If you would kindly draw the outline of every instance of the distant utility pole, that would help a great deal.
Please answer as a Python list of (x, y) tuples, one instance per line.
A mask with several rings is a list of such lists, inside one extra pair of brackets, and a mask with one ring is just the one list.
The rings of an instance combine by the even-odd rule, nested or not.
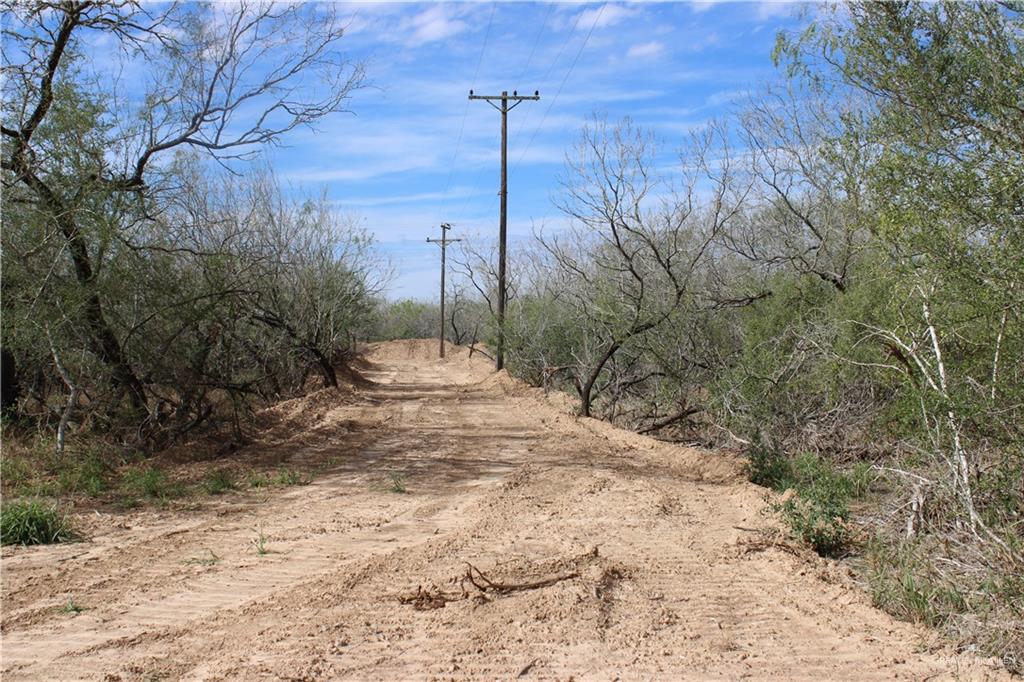
[(440, 358), (445, 358), (445, 288), (446, 266), (446, 248), (449, 243), (460, 242), (462, 239), (449, 239), (445, 236), (447, 231), (451, 229), (451, 225), (447, 223), (440, 224), (441, 232), (441, 239), (436, 239), (426, 238), (427, 243), (436, 243), (440, 245), (441, 249), (441, 273), (440, 296), (440, 323), (439, 334)]
[[(510, 96), (506, 91), (494, 96), (478, 96), (470, 89), (469, 99), (485, 100), (501, 113), (501, 167), (500, 212), (497, 316), (498, 320), (498, 336), (496, 354), (496, 369), (501, 370), (504, 365), (504, 326), (506, 295), (506, 259), (507, 227), (507, 112), (525, 100), (539, 100), (539, 90), (531, 96), (519, 96), (515, 90)], [(493, 102), (500, 99), (500, 107)]]

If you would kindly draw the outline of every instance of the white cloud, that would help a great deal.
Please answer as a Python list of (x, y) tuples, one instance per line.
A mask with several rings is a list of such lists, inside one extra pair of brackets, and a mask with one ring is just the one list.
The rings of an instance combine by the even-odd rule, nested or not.
[(434, 191), (411, 194), (345, 198), (332, 201), (333, 204), (344, 207), (361, 207), (384, 206), (407, 203), (433, 203), (455, 199), (463, 199), (481, 195), (480, 191), (472, 188), (459, 186), (451, 189), (447, 192)]
[(706, 98), (705, 102), (706, 106), (712, 107), (716, 107), (738, 101), (748, 97), (752, 92), (748, 89), (735, 89), (731, 90), (720, 91), (712, 94)]
[(663, 43), (656, 41), (635, 44), (630, 47), (627, 53), (627, 58), (650, 58), (658, 56), (664, 51), (665, 47)]
[(788, 0), (764, 0), (758, 4), (757, 13), (758, 19), (763, 20), (773, 18), (792, 16), (799, 7), (799, 3)]
[(702, 13), (709, 10), (722, 1), (723, 0), (695, 0), (689, 4), (691, 9), (694, 13)]
[(636, 7), (621, 4), (605, 3), (603, 6), (585, 10), (580, 14), (577, 20), (577, 25), (580, 29), (589, 31), (591, 26), (595, 28), (601, 28), (618, 24), (624, 20), (639, 14), (640, 10)]
[(411, 45), (420, 45), (446, 39), (459, 34), (468, 29), (468, 24), (460, 19), (450, 16), (446, 7), (442, 5), (435, 5), (410, 18), (407, 23), (407, 27), (412, 29), (412, 34), (409, 39)]
[[(802, 0), (761, 0), (757, 5), (755, 14), (758, 20), (765, 20), (771, 18), (784, 17), (793, 14), (796, 7), (804, 2)], [(729, 3), (744, 4), (742, 0), (692, 0), (689, 4), (691, 11), (697, 14), (703, 13), (717, 6)]]

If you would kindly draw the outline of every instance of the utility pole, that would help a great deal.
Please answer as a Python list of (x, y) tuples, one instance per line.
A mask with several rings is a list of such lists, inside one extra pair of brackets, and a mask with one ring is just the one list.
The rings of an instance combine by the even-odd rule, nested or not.
[[(519, 96), (515, 90), (510, 96), (506, 91), (494, 96), (478, 96), (470, 89), (469, 100), (484, 100), (501, 113), (501, 169), (500, 208), (499, 249), (497, 318), (498, 316), (498, 336), (496, 354), (496, 369), (501, 370), (504, 365), (504, 328), (506, 293), (507, 210), (507, 115), (510, 110), (525, 100), (540, 100), (539, 91), (535, 91), (532, 96)], [(500, 101), (500, 106), (494, 103)]]
[(441, 249), (441, 273), (440, 296), (440, 319), (439, 336), (440, 358), (445, 358), (445, 289), (446, 265), (446, 248), (449, 243), (460, 242), (462, 239), (450, 239), (446, 238), (446, 232), (451, 229), (451, 225), (447, 223), (440, 224), (441, 232), (441, 239), (436, 239), (426, 238), (427, 243), (436, 243), (440, 245)]

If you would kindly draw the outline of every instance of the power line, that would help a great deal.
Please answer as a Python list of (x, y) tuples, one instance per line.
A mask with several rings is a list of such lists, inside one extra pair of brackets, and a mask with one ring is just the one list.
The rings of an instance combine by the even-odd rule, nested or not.
[(608, 3), (604, 3), (601, 7), (591, 27), (569, 69), (566, 73), (554, 97), (544, 113), (540, 123), (535, 129), (533, 134), (525, 147), (519, 158), (513, 166), (512, 170), (513, 174), (525, 156), (525, 155), (545, 121), (563, 89), (568, 79), (580, 58)]
[[(478, 171), (473, 183), (471, 196), (466, 198), (460, 207), (458, 215), (465, 218), (467, 208), (480, 185), (482, 179), (484, 175), (485, 170), (482, 166)], [(541, 79), (542, 83), (547, 82), (547, 79), (559, 61), (570, 41), (568, 40), (562, 42), (557, 54), (548, 67), (544, 75)], [(576, 17), (572, 28), (570, 31), (570, 36), (575, 34), (584, 12), (580, 12)], [(525, 125), (525, 120), (530, 115), (528, 111), (522, 123), (516, 133), (516, 139)], [(499, 195), (495, 195), (495, 197), (488, 206), (487, 211), (493, 210), (493, 205)], [(591, 34), (597, 22), (600, 17), (600, 12), (591, 28)], [(531, 144), (536, 134), (536, 130), (530, 140)], [(584, 47), (587, 39), (589, 41), (590, 34), (588, 34), (584, 43)], [(565, 79), (563, 79), (562, 87), (565, 83)], [(604, 6), (599, 11), (603, 12)], [(513, 167), (518, 166), (518, 161)], [(579, 52), (576, 59), (579, 60)], [(552, 108), (549, 105), (548, 112)], [(572, 66), (575, 67), (575, 60)], [(549, 14), (551, 8), (549, 6)], [(548, 20), (546, 16), (545, 22)], [(539, 40), (539, 32), (537, 37)]]
[[(454, 153), (450, 164), (450, 168), (444, 191), (442, 194), (442, 203), (439, 209), (439, 217), (443, 214), (448, 202), (448, 193), (450, 189), (456, 162), (460, 149), (469, 107), (468, 99), (465, 104)], [(489, 40), (494, 15), (497, 3), (492, 1), (491, 7), (491, 11), (484, 39), (473, 76), (471, 82), (471, 86), (475, 87), (476, 80), (479, 74), (482, 62)]]
[[(515, 82), (515, 87), (518, 88), (522, 83), (522, 81), (528, 71), (540, 40), (555, 5), (553, 3), (548, 5), (548, 10), (538, 30), (529, 55), (524, 68)], [(512, 138), (512, 143), (514, 145), (522, 131), (532, 109), (528, 109), (526, 114), (522, 118), (520, 124)], [(546, 82), (546, 78), (550, 73), (551, 67), (550, 65), (541, 82)], [(564, 42), (561, 48), (564, 49)]]

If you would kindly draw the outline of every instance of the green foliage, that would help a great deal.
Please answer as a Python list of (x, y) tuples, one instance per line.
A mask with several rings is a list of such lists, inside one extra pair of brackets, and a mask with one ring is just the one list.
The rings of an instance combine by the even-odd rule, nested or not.
[(408, 492), (405, 483), (405, 476), (396, 472), (389, 472), (390, 487), (390, 491), (394, 493), (404, 493)]
[(74, 539), (75, 535), (66, 517), (59, 513), (55, 507), (38, 500), (22, 500), (5, 503), (0, 508), (0, 544), (8, 545), (13, 544), (29, 545), (58, 543)]
[(6, 453), (0, 459), (0, 480), (6, 490), (13, 491), (17, 491), (23, 489), (33, 477), (33, 471), (25, 459), (18, 457), (13, 457)]
[(311, 482), (311, 478), (304, 476), (298, 471), (294, 469), (286, 467), (280, 467), (274, 480), (277, 485), (288, 486), (307, 485)]
[(908, 541), (879, 535), (872, 538), (865, 547), (866, 577), (875, 605), (901, 619), (940, 628), (956, 640), (969, 641), (983, 654), (1000, 657), (1011, 672), (1024, 673), (1024, 632), (1012, 624), (1019, 622), (1024, 601), (1024, 573), (1011, 565), (964, 572), (960, 567), (947, 571), (939, 570), (944, 566), (963, 566), (962, 562), (948, 563), (935, 561), (936, 556), (945, 556), (948, 549), (940, 538), (919, 537)]
[(91, 497), (97, 497), (109, 488), (108, 474), (110, 469), (100, 456), (94, 453), (89, 453), (83, 457), (70, 459), (67, 465), (60, 469), (58, 476), (59, 486), (62, 491), (83, 493)]
[(203, 480), (203, 488), (208, 494), (217, 495), (233, 490), (238, 489), (232, 472), (226, 469), (218, 469), (208, 473)]
[(373, 316), (368, 333), (370, 340), (416, 339), (436, 337), (440, 310), (437, 304), (407, 299), (390, 302), (379, 302)]
[(851, 529), (848, 522), (850, 501), (866, 493), (871, 481), (871, 473), (869, 465), (859, 464), (847, 472), (839, 470), (819, 455), (808, 453), (788, 458), (777, 446), (759, 441), (748, 450), (748, 474), (751, 481), (783, 493), (780, 497), (770, 503), (771, 509), (779, 514), (795, 537), (807, 543), (823, 556), (836, 556), (848, 548), (852, 540)]
[[(566, 366), (575, 364), (573, 350), (582, 347), (589, 332), (587, 324), (572, 310), (550, 295), (534, 295), (512, 302), (506, 312), (506, 330), (505, 343), (508, 371), (536, 386), (544, 385), (549, 378), (545, 376), (545, 368)], [(573, 376), (562, 373), (554, 377), (556, 385), (563, 384), (563, 388), (571, 385), (565, 378)], [(496, 329), (489, 331), (493, 338), (486, 339), (492, 346), (496, 344)]]
[(257, 529), (255, 529), (256, 535), (251, 541), (254, 551), (260, 556), (265, 555), (270, 552), (267, 544), (268, 538), (264, 532), (262, 526)]
[(849, 512), (845, 508), (837, 509), (834, 505), (834, 500), (821, 500), (810, 497), (804, 497), (787, 490), (778, 501), (772, 502), (771, 508), (781, 515), (794, 537), (808, 544), (821, 556), (836, 556), (846, 549), (851, 539), (851, 533), (843, 516)]
[(60, 610), (63, 613), (78, 614), (86, 610), (86, 608), (75, 602), (73, 596), (69, 596), (68, 600), (65, 605), (62, 606)]
[(746, 453), (747, 459), (747, 474), (750, 481), (758, 485), (778, 490), (785, 490), (792, 478), (792, 467), (789, 460), (778, 446), (764, 441), (762, 437), (758, 435)]
[(161, 501), (180, 495), (182, 490), (180, 485), (172, 484), (164, 471), (155, 466), (148, 466), (141, 469), (132, 469), (124, 473), (122, 477), (122, 486), (124, 490), (150, 500)]

